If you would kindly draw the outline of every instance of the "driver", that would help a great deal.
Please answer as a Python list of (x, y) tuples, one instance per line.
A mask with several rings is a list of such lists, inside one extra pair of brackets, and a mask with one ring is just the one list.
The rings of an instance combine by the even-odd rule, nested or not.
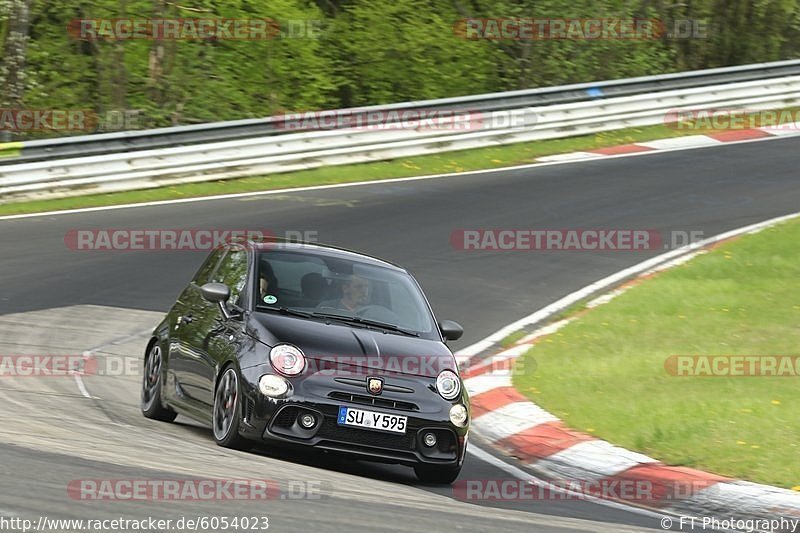
[(260, 262), (259, 285), (259, 294), (261, 301), (269, 294), (277, 294), (278, 286), (278, 281), (271, 265), (267, 260), (263, 260)]
[(367, 305), (369, 299), (370, 287), (369, 280), (360, 276), (352, 275), (342, 286), (342, 297), (338, 299), (325, 301), (321, 302), (318, 307), (321, 308), (331, 308), (349, 311), (355, 313), (360, 309)]

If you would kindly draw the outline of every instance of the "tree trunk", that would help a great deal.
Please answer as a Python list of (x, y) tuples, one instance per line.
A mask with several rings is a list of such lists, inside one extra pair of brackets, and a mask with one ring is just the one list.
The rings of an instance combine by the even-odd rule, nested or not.
[[(22, 108), (25, 85), (25, 72), (27, 45), (29, 38), (30, 8), (30, 0), (7, 0), (9, 9), (8, 29), (3, 44), (3, 52), (0, 61), (0, 108)], [(10, 136), (7, 132), (0, 132), (0, 141), (9, 140)]]
[[(125, 63), (125, 45), (123, 41), (116, 41), (114, 44), (114, 50), (113, 54), (115, 66), (113, 79), (112, 98), (112, 110), (124, 114), (127, 106), (127, 91), (128, 75)], [(127, 17), (127, 9), (126, 0), (120, 0), (118, 6), (120, 17)]]
[[(161, 35), (154, 36), (154, 41), (149, 54), (148, 77), (148, 83), (150, 90), (150, 100), (158, 106), (164, 105), (164, 90), (162, 81), (164, 73), (164, 58), (165, 52), (164, 43)], [(165, 19), (166, 5), (164, 0), (154, 0), (153, 5), (153, 19)]]

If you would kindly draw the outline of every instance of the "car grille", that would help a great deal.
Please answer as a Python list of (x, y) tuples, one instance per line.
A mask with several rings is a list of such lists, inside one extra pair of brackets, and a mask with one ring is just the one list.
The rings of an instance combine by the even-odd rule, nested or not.
[(338, 425), (335, 418), (333, 419), (326, 417), (316, 436), (323, 439), (359, 445), (373, 446), (392, 449), (405, 450), (409, 450), (413, 448), (413, 438), (407, 434), (397, 435), (375, 431), (350, 428)]
[(272, 423), (273, 426), (288, 428), (292, 427), (299, 414), (300, 408), (291, 406), (283, 409), (276, 415)]
[(329, 398), (341, 401), (364, 405), (409, 411), (419, 411), (419, 406), (413, 403), (372, 396), (353, 394), (344, 392), (334, 391), (328, 394)]
[(255, 401), (251, 398), (249, 396), (244, 404), (244, 420), (249, 421), (252, 419), (255, 408)]

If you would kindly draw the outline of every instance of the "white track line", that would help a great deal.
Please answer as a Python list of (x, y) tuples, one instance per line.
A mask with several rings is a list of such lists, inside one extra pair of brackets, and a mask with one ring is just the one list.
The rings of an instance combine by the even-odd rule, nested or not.
[(615, 501), (600, 499), (587, 494), (567, 490), (562, 487), (556, 485), (552, 485), (528, 472), (502, 460), (473, 444), (468, 447), (468, 453), (480, 460), (508, 473), (515, 478), (521, 480), (526, 481), (538, 487), (548, 487), (553, 492), (574, 495), (576, 499), (588, 501), (600, 505), (653, 518), (660, 519), (666, 516), (675, 516), (668, 513), (661, 513), (641, 508), (629, 506)]
[(0, 216), (0, 221), (40, 217), (94, 212), (199, 202), (275, 195), (299, 192), (396, 183), (411, 181), (467, 176), (478, 174), (487, 174), (528, 169), (545, 166), (594, 162), (627, 157), (638, 157), (668, 152), (700, 149), (717, 148), (724, 146), (781, 139), (792, 136), (800, 135), (800, 131), (788, 133), (783, 132), (780, 136), (776, 135), (760, 138), (726, 142), (715, 145), (692, 146), (610, 155), (601, 157), (576, 160), (544, 162), (489, 169), (478, 170), (456, 173), (449, 173), (375, 180), (347, 183), (278, 189), (274, 190), (224, 194), (200, 197), (156, 201), (128, 204), (82, 208), (25, 214)]
[(95, 398), (89, 393), (84, 384), (79, 373), (75, 373), (74, 376), (77, 386), (79, 390), (83, 396), (89, 399)]
[[(94, 352), (99, 352), (106, 348), (120, 344), (140, 337), (144, 337), (150, 335), (152, 331), (153, 328), (114, 339), (106, 343), (82, 352), (85, 357), (92, 357)], [(88, 391), (81, 377), (80, 373), (73, 373), (77, 387), (83, 396), (89, 399), (99, 399), (101, 398), (92, 396)]]
[(484, 438), (494, 442), (498, 442), (508, 437), (545, 423), (559, 421), (556, 417), (528, 400), (511, 403), (485, 413), (471, 420), (471, 428)]
[[(519, 329), (521, 324), (527, 324), (543, 320), (567, 306), (583, 298), (587, 293), (591, 293), (604, 285), (609, 286), (633, 274), (645, 272), (665, 260), (674, 259), (675, 252), (694, 253), (711, 244), (736, 236), (761, 230), (765, 228), (800, 216), (800, 212), (796, 212), (732, 230), (679, 249), (671, 251), (623, 270), (581, 289), (518, 321), (502, 329), (483, 340), (459, 352), (460, 355), (469, 350), (473, 350), (477, 353), (490, 346), (509, 333)], [(468, 450), (471, 455), (508, 473), (518, 479), (525, 480), (537, 485), (547, 484), (543, 480), (489, 453), (473, 444)], [(678, 516), (673, 513), (659, 513), (613, 501), (598, 499), (580, 495), (580, 497), (601, 505), (660, 519), (665, 516)]]
[(800, 211), (791, 214), (778, 217), (754, 224), (731, 230), (695, 243), (678, 248), (664, 253), (617, 272), (580, 289), (517, 321), (504, 327), (482, 340), (458, 351), (456, 355), (460, 357), (473, 356), (491, 347), (508, 335), (525, 327), (547, 319), (566, 308), (596, 293), (606, 289), (624, 280), (645, 272), (665, 262), (676, 259), (686, 254), (695, 253), (708, 246), (720, 241), (747, 233), (761, 230), (769, 226), (795, 218), (800, 216)]

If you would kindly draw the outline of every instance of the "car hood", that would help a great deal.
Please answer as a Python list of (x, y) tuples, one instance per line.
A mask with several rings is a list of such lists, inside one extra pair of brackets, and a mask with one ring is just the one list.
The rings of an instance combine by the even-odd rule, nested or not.
[(349, 370), (357, 367), (388, 374), (395, 373), (430, 377), (434, 378), (445, 369), (457, 372), (457, 364), (449, 348), (442, 342), (352, 326), (335, 321), (326, 322), (266, 313), (254, 313), (255, 320), (265, 329), (258, 339), (269, 346), (284, 343), (295, 345), (303, 351), (311, 366), (323, 369), (336, 369)]

